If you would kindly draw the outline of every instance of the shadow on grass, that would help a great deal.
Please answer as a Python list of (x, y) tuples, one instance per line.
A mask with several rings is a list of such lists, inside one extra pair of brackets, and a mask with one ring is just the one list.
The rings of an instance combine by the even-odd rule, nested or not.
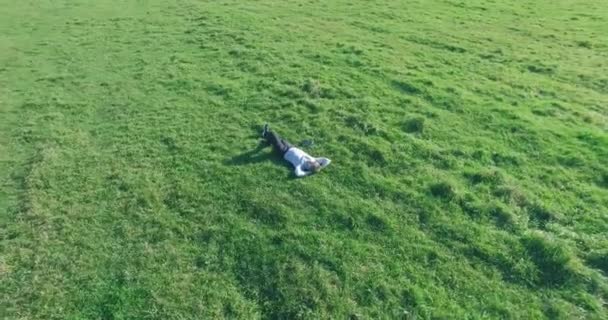
[(291, 173), (291, 166), (278, 155), (274, 152), (261, 152), (270, 145), (262, 141), (253, 149), (236, 155), (231, 158), (226, 160), (223, 164), (238, 166), (249, 165), (267, 161), (271, 161), (273, 164), (287, 168), (289, 168)]

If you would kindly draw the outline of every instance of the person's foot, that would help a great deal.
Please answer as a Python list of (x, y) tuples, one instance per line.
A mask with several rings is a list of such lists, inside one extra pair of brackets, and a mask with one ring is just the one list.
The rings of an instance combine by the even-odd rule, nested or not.
[(266, 135), (268, 131), (269, 126), (267, 122), (265, 125), (264, 123), (262, 134), (263, 139)]

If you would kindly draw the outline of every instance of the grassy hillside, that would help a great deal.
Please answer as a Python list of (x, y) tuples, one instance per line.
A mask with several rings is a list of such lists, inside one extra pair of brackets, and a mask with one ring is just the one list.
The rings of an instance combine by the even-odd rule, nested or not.
[[(608, 7), (603, 0), (564, 1), (438, 1), (336, 1), (74, 0), (39, 1), (0, 0), (0, 309), (4, 319), (79, 319), (332, 318), (339, 319), (608, 318)], [(331, 158), (333, 162), (321, 175), (295, 180), (289, 167), (258, 142), (259, 125), (267, 121), (290, 141), (314, 140), (310, 153)]]

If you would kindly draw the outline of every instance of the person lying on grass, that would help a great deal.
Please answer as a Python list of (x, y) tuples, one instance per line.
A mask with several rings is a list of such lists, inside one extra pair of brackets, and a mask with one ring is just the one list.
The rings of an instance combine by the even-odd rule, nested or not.
[(311, 156), (302, 150), (293, 146), (293, 145), (283, 139), (276, 133), (270, 130), (269, 129), (268, 124), (265, 124), (262, 133), (262, 137), (273, 146), (276, 151), (279, 152), (282, 157), (293, 165), (295, 169), (295, 175), (298, 177), (303, 177), (318, 172), (323, 168), (330, 164), (331, 160), (326, 158), (316, 158)]

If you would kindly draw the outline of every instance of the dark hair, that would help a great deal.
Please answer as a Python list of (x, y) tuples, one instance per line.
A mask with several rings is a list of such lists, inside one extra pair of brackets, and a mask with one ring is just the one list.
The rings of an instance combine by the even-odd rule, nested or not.
[(321, 170), (321, 166), (319, 162), (315, 160), (310, 160), (312, 161), (307, 161), (307, 169), (312, 172), (315, 173)]

